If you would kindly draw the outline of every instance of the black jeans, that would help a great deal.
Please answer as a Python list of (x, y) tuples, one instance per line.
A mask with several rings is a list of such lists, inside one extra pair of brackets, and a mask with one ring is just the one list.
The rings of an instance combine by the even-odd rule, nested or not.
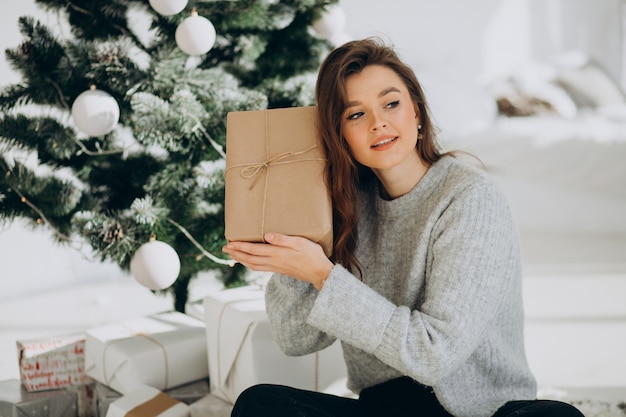
[[(278, 385), (262, 384), (250, 387), (241, 394), (234, 405), (231, 417), (402, 417), (406, 416), (421, 417), (454, 417), (443, 408), (430, 388), (417, 383), (409, 378), (404, 377), (392, 380), (379, 385), (362, 390), (358, 400)], [(580, 411), (571, 405), (563, 402), (548, 400), (534, 400), (532, 401), (512, 401), (505, 404), (491, 417), (584, 417)]]

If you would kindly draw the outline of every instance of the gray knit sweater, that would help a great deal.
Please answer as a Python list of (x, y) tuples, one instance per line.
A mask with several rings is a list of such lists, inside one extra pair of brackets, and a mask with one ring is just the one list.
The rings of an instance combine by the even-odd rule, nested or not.
[(363, 194), (357, 255), (363, 266), (363, 281), (340, 265), (335, 265), (321, 291), (317, 292), (312, 285), (278, 274), (271, 278), (266, 291), (266, 306), (275, 339), (287, 355), (304, 355), (321, 349), (340, 339), (348, 371), (348, 387), (356, 393), (364, 388), (404, 375), (432, 388), (441, 404), (452, 414), (459, 417), (489, 417), (507, 401), (535, 399), (536, 383), (529, 369), (524, 351), (521, 267), (518, 241), (506, 199), (487, 174), (452, 157), (444, 157), (430, 168), (418, 184), (408, 194), (390, 201), (382, 200), (376, 187)]

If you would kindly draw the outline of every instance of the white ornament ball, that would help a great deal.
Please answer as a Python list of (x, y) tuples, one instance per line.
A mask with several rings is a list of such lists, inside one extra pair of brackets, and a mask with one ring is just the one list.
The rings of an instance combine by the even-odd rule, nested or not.
[(313, 22), (312, 26), (315, 32), (321, 37), (325, 39), (331, 39), (333, 35), (341, 33), (344, 31), (346, 24), (346, 15), (342, 7), (338, 5), (332, 5), (327, 8), (325, 12), (320, 18)]
[(329, 38), (327, 40), (335, 47), (337, 47), (342, 45), (349, 41), (353, 40), (353, 37), (349, 34), (345, 32), (342, 32), (334, 34)]
[(178, 277), (180, 270), (180, 259), (176, 251), (169, 245), (161, 241), (154, 240), (146, 243), (140, 246), (131, 259), (130, 268), (131, 273), (136, 280), (142, 285), (152, 290), (162, 290), (170, 287)]
[(177, 14), (184, 10), (187, 5), (188, 0), (149, 0), (151, 7), (160, 14), (163, 15), (168, 16)]
[(214, 46), (216, 38), (216, 31), (214, 25), (206, 18), (196, 14), (189, 17), (179, 24), (175, 33), (175, 39), (178, 47), (186, 53), (193, 56), (205, 54)]
[(109, 94), (101, 90), (95, 89), (90, 89), (80, 94), (75, 100), (72, 106), (71, 111), (72, 117), (77, 127), (83, 132), (93, 137), (97, 137), (105, 135), (111, 132), (118, 123), (120, 114), (120, 109), (116, 100)]

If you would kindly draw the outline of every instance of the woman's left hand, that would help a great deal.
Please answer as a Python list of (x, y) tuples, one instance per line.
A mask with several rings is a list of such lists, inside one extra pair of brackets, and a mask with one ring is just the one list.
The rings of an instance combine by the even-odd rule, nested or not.
[(264, 240), (268, 243), (234, 242), (228, 242), (223, 249), (232, 259), (255, 271), (269, 271), (287, 275), (312, 284), (318, 289), (320, 289), (334, 265), (325, 255), (321, 246), (303, 237), (291, 236), (275, 233), (267, 233)]

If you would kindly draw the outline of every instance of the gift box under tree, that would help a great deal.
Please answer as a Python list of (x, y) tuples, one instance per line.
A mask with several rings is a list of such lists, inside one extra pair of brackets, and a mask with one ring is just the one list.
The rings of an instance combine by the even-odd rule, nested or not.
[[(181, 402), (189, 405), (201, 399), (209, 394), (209, 386), (208, 379), (204, 379), (196, 381), (164, 391), (164, 393)], [(121, 398), (122, 394), (101, 383), (96, 382), (94, 392), (95, 402), (97, 411), (94, 417), (105, 417), (109, 407), (113, 402)]]
[(346, 368), (340, 344), (336, 343), (320, 352), (296, 357), (291, 357), (284, 354), (273, 339), (265, 309), (264, 290), (256, 285), (215, 291), (208, 294), (204, 299), (204, 311), (206, 319), (206, 332), (208, 351), (210, 390), (212, 395), (233, 404), (242, 391), (250, 386), (260, 383), (273, 383), (287, 385), (307, 390), (321, 391), (336, 381), (346, 376)]
[(27, 391), (22, 385), (21, 381), (17, 379), (12, 379), (0, 382), (0, 417), (77, 417), (78, 413), (78, 403), (77, 392), (73, 390), (63, 389), (32, 392)]
[(85, 358), (84, 360), (85, 335), (81, 334), (65, 335), (47, 338), (17, 341), (18, 359), (21, 382), (27, 391), (39, 391), (81, 385), (92, 381), (84, 372)]
[(189, 406), (186, 404), (177, 400), (169, 395), (149, 386), (137, 386), (118, 399), (111, 403), (106, 413), (106, 417), (189, 417)]
[(85, 363), (86, 373), (94, 379), (123, 394), (139, 386), (147, 385), (161, 390), (165, 390), (208, 377), (208, 371), (205, 326), (203, 322), (180, 312), (166, 312), (145, 317), (141, 317), (86, 330)]

